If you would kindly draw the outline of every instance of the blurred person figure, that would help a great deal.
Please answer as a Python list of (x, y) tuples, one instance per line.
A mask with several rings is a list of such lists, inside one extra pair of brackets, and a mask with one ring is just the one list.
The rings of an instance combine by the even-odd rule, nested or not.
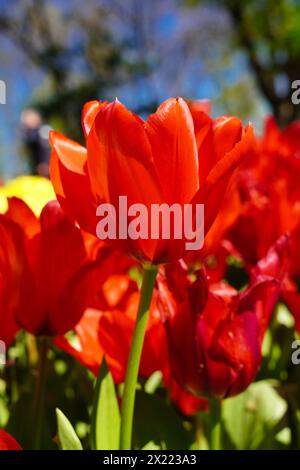
[(47, 125), (43, 124), (41, 114), (36, 110), (32, 108), (26, 108), (21, 114), (21, 119), (22, 141), (25, 146), (31, 174), (36, 174), (42, 176), (49, 177), (49, 167), (50, 149), (48, 141), (48, 135), (51, 128)]

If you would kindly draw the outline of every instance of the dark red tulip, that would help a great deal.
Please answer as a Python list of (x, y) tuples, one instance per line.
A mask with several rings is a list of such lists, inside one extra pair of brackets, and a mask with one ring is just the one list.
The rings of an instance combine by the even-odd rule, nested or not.
[(295, 322), (295, 326), (298, 333), (300, 332), (300, 294), (299, 290), (300, 280), (300, 223), (299, 226), (291, 233), (290, 238), (290, 255), (289, 260), (288, 271), (283, 284), (282, 295), (282, 299), (286, 304), (289, 309), (293, 315)]
[(7, 347), (12, 341), (19, 328), (16, 322), (15, 317), (17, 311), (22, 301), (21, 290), (21, 286), (24, 276), (27, 271), (27, 260), (25, 252), (25, 238), (22, 229), (8, 217), (4, 215), (0, 215), (0, 340), (4, 341)]
[(271, 314), (280, 292), (282, 274), (281, 270), (282, 262), (287, 246), (287, 240), (285, 236), (270, 250), (265, 259), (260, 261), (253, 271), (251, 281), (247, 289), (240, 293), (224, 282), (208, 286), (204, 271), (199, 271), (196, 280), (190, 280), (183, 262), (175, 267), (171, 265), (165, 268), (165, 274), (160, 275), (158, 281), (158, 304), (165, 323), (168, 337), (171, 366), (174, 375), (179, 384), (196, 395), (207, 395), (223, 398), (235, 395), (245, 390), (255, 378), (261, 362), (261, 350), (264, 334), (268, 326)]
[(18, 443), (11, 435), (4, 430), (2, 429), (0, 429), (0, 450), (22, 450), (21, 446)]

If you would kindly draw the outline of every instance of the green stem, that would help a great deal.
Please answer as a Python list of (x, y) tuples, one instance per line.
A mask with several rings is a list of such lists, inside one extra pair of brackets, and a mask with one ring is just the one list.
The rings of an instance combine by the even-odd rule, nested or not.
[(130, 450), (132, 442), (132, 433), (134, 409), (135, 398), (139, 367), (149, 311), (151, 301), (157, 272), (157, 267), (151, 266), (145, 266), (144, 271), (139, 304), (132, 343), (127, 366), (123, 396), (122, 400), (121, 419), (120, 442), (120, 450)]
[(221, 401), (214, 399), (210, 399), (209, 402), (210, 425), (210, 450), (221, 450)]
[(47, 364), (47, 355), (49, 347), (49, 337), (38, 337), (39, 358), (35, 388), (33, 409), (34, 435), (34, 449), (39, 450), (41, 446), (42, 428), (43, 430), (44, 412), (45, 392), (46, 386)]

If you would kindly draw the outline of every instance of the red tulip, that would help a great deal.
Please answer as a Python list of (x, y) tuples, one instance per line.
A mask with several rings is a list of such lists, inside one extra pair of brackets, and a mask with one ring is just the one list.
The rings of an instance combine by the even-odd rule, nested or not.
[[(104, 312), (93, 309), (88, 309), (74, 329), (77, 339), (76, 346), (68, 341), (66, 337), (62, 336), (54, 338), (54, 344), (72, 356), (97, 377), (104, 354), (115, 383), (123, 383), (125, 376), (126, 368), (133, 331), (135, 315), (133, 313), (137, 306), (137, 294), (128, 300), (131, 304), (126, 312), (115, 310)], [(152, 312), (147, 329), (140, 367), (139, 376), (145, 378), (149, 378), (153, 372), (159, 371), (163, 373), (163, 384), (169, 392), (170, 398), (184, 415), (191, 416), (201, 409), (207, 409), (207, 402), (196, 397), (180, 387), (172, 376), (169, 364), (164, 327), (159, 319), (154, 317)]]
[[(182, 98), (166, 100), (145, 122), (129, 111), (119, 102), (107, 103), (93, 102), (85, 104), (82, 121), (88, 150), (56, 132), (52, 133), (50, 139), (52, 147), (51, 170), (51, 178), (59, 201), (66, 213), (84, 229), (95, 235), (97, 222), (96, 207), (103, 202), (113, 204), (116, 209), (119, 205), (119, 196), (127, 196), (128, 207), (136, 203), (144, 204), (149, 213), (152, 204), (169, 204), (178, 203), (182, 208), (184, 204), (205, 204), (205, 230), (209, 228), (217, 214), (222, 199), (232, 174), (252, 146), (253, 132), (249, 125), (244, 132), (240, 121), (235, 118), (224, 117), (213, 120), (197, 106), (188, 106)], [(141, 260), (156, 263), (171, 261), (182, 257), (186, 250), (186, 238), (176, 239), (172, 235), (170, 240), (163, 239), (160, 230), (158, 239), (146, 238), (112, 240), (115, 246)]]
[[(74, 328), (78, 339), (78, 349), (74, 348), (64, 337), (57, 338), (55, 343), (72, 355), (97, 375), (104, 353), (116, 384), (124, 380), (139, 298), (139, 292), (137, 284), (129, 275), (129, 271), (133, 268), (138, 269), (138, 265), (132, 260), (121, 253), (113, 250), (106, 246), (101, 246), (98, 252), (96, 262), (87, 275), (87, 282), (89, 286), (87, 304), (88, 308), (80, 321)], [(164, 329), (157, 314), (155, 319), (152, 312), (148, 326), (140, 372), (142, 376), (147, 377), (161, 365), (161, 332), (164, 333)]]
[(169, 391), (169, 395), (171, 400), (181, 412), (184, 416), (191, 416), (195, 415), (198, 411), (208, 411), (208, 401), (204, 398), (200, 398), (189, 392), (185, 389), (181, 387), (175, 379), (170, 368), (165, 370), (163, 379), (164, 385)]
[[(139, 294), (137, 284), (128, 275), (128, 271), (133, 262), (119, 253), (113, 251), (103, 246), (99, 251), (97, 266), (89, 277), (90, 290), (88, 304), (95, 307), (87, 309), (79, 322), (74, 329), (77, 339), (76, 344), (68, 341), (66, 337), (62, 336), (54, 338), (54, 344), (74, 357), (97, 376), (104, 354), (115, 383), (120, 383), (124, 381), (126, 369), (136, 316)], [(184, 414), (190, 415), (206, 406), (206, 402), (195, 397), (184, 390), (175, 382), (170, 370), (165, 331), (156, 307), (155, 294), (147, 327), (139, 373), (140, 377), (147, 378), (153, 373), (158, 370), (162, 372), (164, 385), (169, 392), (171, 399)]]
[[(270, 116), (266, 119), (265, 126), (265, 131), (262, 140), (262, 147), (265, 152), (270, 155), (275, 155), (282, 162), (284, 168), (284, 161), (289, 161), (289, 164), (294, 165), (294, 171), (297, 167), (299, 172), (300, 168), (298, 159), (300, 146), (300, 121), (295, 121), (291, 123), (283, 129), (279, 128), (274, 117)], [(285, 170), (289, 172), (288, 166)], [(275, 165), (279, 164), (275, 161)]]
[(87, 258), (83, 235), (66, 217), (56, 201), (49, 202), (43, 210), (38, 220), (23, 201), (14, 198), (9, 201), (8, 217), (22, 228), (25, 239), (22, 255), (27, 257), (27, 267), (20, 278), (17, 289), (21, 292), (18, 304), (15, 309), (15, 319), (18, 325), (33, 334), (52, 336), (63, 334), (73, 327), (79, 320), (84, 312), (87, 292), (87, 273), (90, 268), (90, 264)]
[[(92, 255), (95, 262), (92, 269), (89, 270), (86, 281), (88, 286), (87, 307), (88, 307), (80, 321), (75, 325), (74, 330), (78, 339), (78, 343), (76, 349), (66, 338), (62, 336), (55, 339), (55, 344), (60, 347), (73, 356), (81, 363), (97, 375), (105, 351), (100, 340), (100, 335), (105, 333), (103, 329), (104, 316), (111, 316), (113, 321), (118, 319), (122, 320), (125, 315), (124, 311), (128, 309), (130, 305), (130, 300), (136, 300), (131, 296), (138, 291), (136, 282), (131, 279), (128, 274), (131, 268), (136, 266), (135, 262), (118, 251), (113, 251), (109, 247), (101, 245), (98, 249), (96, 254)], [(116, 348), (120, 350), (120, 354), (122, 361), (122, 368), (126, 368), (126, 358), (123, 357), (121, 348), (116, 338), (117, 343)], [(116, 381), (119, 381), (117, 373), (114, 369), (114, 364), (120, 369), (119, 365), (115, 362), (112, 364), (108, 358), (109, 363)], [(128, 330), (126, 328), (123, 336), (127, 337)], [(115, 333), (113, 337), (118, 337)], [(122, 323), (127, 325), (126, 321)]]
[[(75, 326), (75, 330), (78, 340), (78, 344), (76, 347), (71, 345), (64, 337), (55, 338), (55, 344), (67, 352), (75, 357), (78, 361), (97, 375), (104, 355), (116, 383), (120, 383), (124, 381), (126, 369), (134, 327), (138, 301), (138, 292), (134, 292), (129, 298), (123, 310), (113, 309), (107, 311), (103, 311), (92, 309), (87, 310), (79, 323)], [(148, 323), (140, 367), (140, 376), (147, 378), (154, 372), (165, 367), (167, 356), (164, 328), (160, 320), (152, 313)]]
[(21, 302), (21, 291), (20, 286), (25, 272), (27, 268), (27, 262), (25, 252), (25, 244), (24, 235), (20, 227), (6, 216), (0, 214), (0, 325), (0, 340), (4, 341), (7, 347), (12, 341), (19, 328), (15, 320), (15, 314)]
[(0, 429), (0, 450), (22, 450), (22, 449), (16, 440), (8, 433), (2, 429)]
[(290, 182), (283, 179), (279, 179), (273, 182), (270, 186), (253, 181), (250, 177), (246, 174), (241, 182), (241, 189), (244, 206), (241, 212), (227, 232), (224, 237), (231, 241), (233, 245), (242, 257), (248, 269), (254, 266), (257, 261), (266, 255), (267, 251), (280, 236), (294, 229), (299, 219), (299, 200), (292, 201), (289, 189)]
[(276, 125), (274, 119), (269, 119), (266, 124), (266, 129), (262, 140), (258, 142), (256, 149), (241, 167), (236, 179), (236, 195), (240, 201), (240, 207), (236, 207), (237, 213), (226, 233), (225, 238), (229, 239), (242, 256), (248, 268), (252, 267), (260, 259), (265, 256), (268, 250), (280, 236), (295, 229), (300, 222), (300, 194), (299, 187), (295, 183), (300, 177), (299, 153), (300, 149), (299, 136), (299, 123), (293, 123), (284, 130), (280, 130)]
[(300, 208), (300, 193), (299, 186), (294, 182), (300, 178), (299, 151), (300, 153), (299, 122), (293, 122), (284, 129), (279, 129), (273, 117), (267, 119), (264, 135), (257, 147), (256, 151), (241, 169), (238, 176), (237, 189), (241, 204), (239, 213), (225, 234), (225, 238), (229, 239), (249, 270), (257, 261), (266, 254), (269, 248), (279, 236), (287, 232), (291, 233), (290, 256), (290, 265), (284, 283), (281, 297), (293, 314), (295, 319), (296, 329), (300, 332), (300, 313), (299, 302), (300, 298), (298, 289), (300, 274), (299, 266)]
[(158, 286), (159, 291), (158, 302), (165, 323), (168, 337), (171, 365), (175, 377), (179, 384), (196, 395), (210, 395), (220, 398), (236, 395), (246, 389), (254, 379), (260, 366), (262, 341), (274, 306), (280, 292), (281, 266), (288, 241), (284, 236), (253, 271), (250, 284), (246, 290), (240, 293), (224, 282), (208, 287), (204, 272), (199, 272), (197, 280), (191, 281), (183, 264), (177, 265), (177, 270), (171, 265), (165, 268), (165, 275), (159, 275)]
[(291, 234), (290, 239), (290, 254), (289, 261), (288, 272), (283, 285), (282, 298), (293, 315), (295, 322), (295, 326), (298, 333), (300, 332), (300, 295), (299, 291), (300, 269), (300, 224)]

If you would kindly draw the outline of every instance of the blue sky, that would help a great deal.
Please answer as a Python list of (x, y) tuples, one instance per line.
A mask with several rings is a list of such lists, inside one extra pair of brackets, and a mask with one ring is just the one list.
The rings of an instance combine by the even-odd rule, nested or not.
[[(190, 60), (185, 62), (180, 83), (174, 85), (172, 78), (172, 70), (176, 71), (176, 63), (182, 40), (189, 34), (189, 28), (194, 25), (196, 32), (208, 23), (205, 16), (218, 13), (204, 11), (203, 15), (193, 16), (178, 11), (173, 0), (167, 0), (171, 9), (164, 9), (156, 18), (155, 24), (151, 26), (155, 34), (156, 48), (155, 52), (161, 63), (147, 79), (137, 77), (129, 82), (111, 90), (110, 100), (116, 96), (128, 106), (134, 108), (140, 103), (146, 103), (155, 97), (159, 102), (173, 95), (181, 94), (194, 99), (207, 98), (217, 101), (223, 86), (229, 86), (250, 74), (245, 57), (241, 52), (232, 52), (230, 62), (223, 68), (212, 72), (206, 69), (200, 53), (206, 53), (206, 49), (212, 48), (211, 55), (222, 52), (222, 44), (215, 43), (201, 45), (201, 37), (196, 40), (200, 43), (199, 50), (194, 53)], [(7, 39), (2, 36), (1, 41), (0, 64), (0, 80), (4, 80), (7, 85), (7, 105), (0, 105), (0, 175), (6, 179), (26, 171), (26, 167), (20, 156), (20, 143), (19, 124), (20, 114), (23, 108), (29, 105), (33, 95), (44, 83), (45, 77), (37, 68), (31, 65), (25, 58)], [(249, 117), (258, 121), (253, 123), (261, 126), (261, 119), (267, 110), (266, 103), (259, 101), (257, 116)], [(130, 36), (131, 31), (124, 28), (118, 22), (111, 27), (121, 37), (126, 34)], [(64, 9), (66, 4), (60, 0), (51, 0), (50, 3)], [(224, 113), (222, 107), (215, 105), (213, 109), (215, 114)], [(0, 9), (12, 3), (5, 0), (0, 0)], [(222, 23), (228, 21), (221, 16), (217, 20), (221, 24), (220, 28), (227, 28)], [(72, 0), (71, 4), (77, 4), (76, 0)], [(227, 40), (224, 35), (224, 45)]]

